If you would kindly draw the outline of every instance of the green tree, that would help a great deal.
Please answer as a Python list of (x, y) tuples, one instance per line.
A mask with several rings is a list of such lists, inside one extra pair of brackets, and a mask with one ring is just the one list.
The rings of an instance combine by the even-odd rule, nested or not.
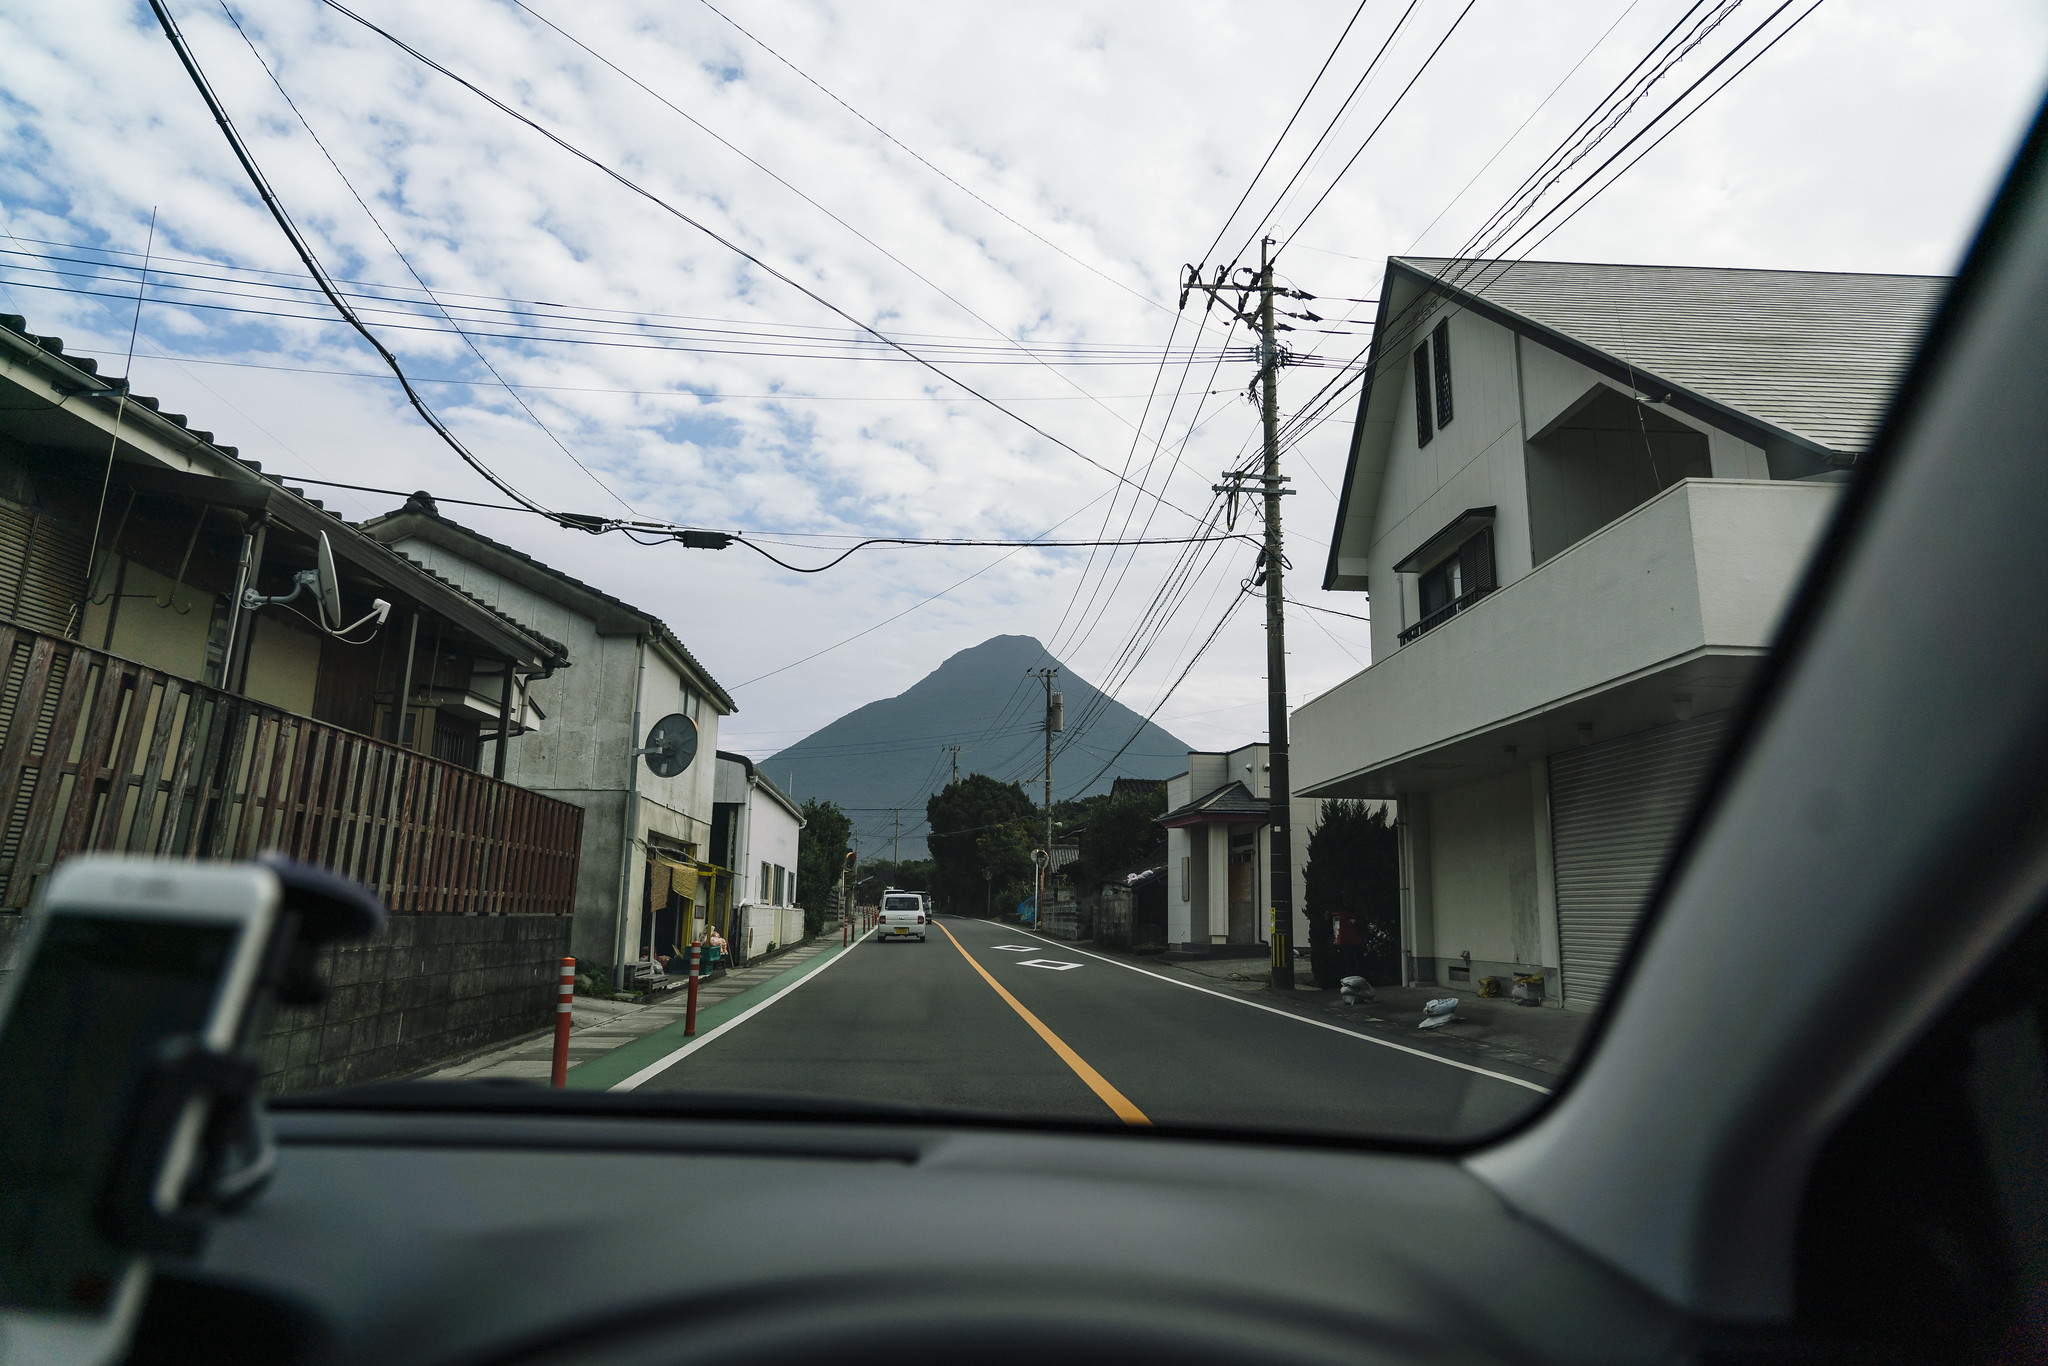
[(1080, 836), (1080, 853), (1084, 874), (1094, 879), (1162, 863), (1165, 857), (1166, 831), (1156, 820), (1167, 809), (1164, 785), (1154, 790), (1113, 800), (1106, 796), (1090, 800), (1097, 802)]
[[(933, 865), (930, 889), (941, 909), (974, 914), (983, 905), (986, 891), (979, 839), (999, 827), (1014, 825), (1026, 830), (1043, 817), (1022, 787), (976, 773), (951, 784), (928, 799), (926, 813), (930, 834), (926, 835)], [(1024, 844), (1027, 866), (1029, 851), (1036, 843)]]
[(804, 908), (806, 934), (818, 934), (828, 913), (831, 890), (837, 883), (852, 834), (852, 821), (834, 802), (812, 798), (800, 803), (805, 824), (799, 835), (797, 882), (797, 901)]
[[(1379, 986), (1399, 981), (1399, 833), (1383, 803), (1335, 800), (1326, 802), (1309, 834), (1304, 879), (1304, 913), (1309, 923), (1312, 970), (1318, 987), (1333, 988), (1344, 975), (1363, 975)], [(1340, 947), (1334, 943), (1332, 916), (1357, 915), (1364, 943)]]
[[(1014, 907), (1033, 893), (1036, 883), (1036, 868), (1030, 855), (1043, 841), (1043, 824), (1033, 819), (1015, 819), (981, 833), (975, 840), (976, 878), (983, 882), (982, 892), (985, 904), (992, 903), (998, 913)], [(979, 869), (986, 869), (990, 877), (981, 879)]]

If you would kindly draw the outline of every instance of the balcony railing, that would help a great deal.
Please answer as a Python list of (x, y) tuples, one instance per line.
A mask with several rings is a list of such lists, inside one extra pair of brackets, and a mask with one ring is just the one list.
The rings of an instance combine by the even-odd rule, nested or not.
[(242, 858), (270, 848), (368, 884), (399, 913), (571, 914), (584, 816), (581, 808), (375, 739), (93, 650), (72, 640), (0, 621), (0, 907), (25, 907), (41, 877), (65, 856), (88, 849), (198, 858)]
[(1398, 632), (1398, 642), (1404, 645), (1446, 621), (1459, 612), (1464, 610), (1495, 590), (1496, 585), (1485, 585), (1473, 589), (1423, 617), (1414, 624)]

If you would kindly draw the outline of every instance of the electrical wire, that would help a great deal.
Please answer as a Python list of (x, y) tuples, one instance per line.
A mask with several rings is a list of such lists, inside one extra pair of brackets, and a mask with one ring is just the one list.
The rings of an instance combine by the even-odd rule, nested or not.
[(222, 9), (251, 53), (335, 173), (420, 288), (477, 359), (534, 424), (593, 482), (631, 515), (639, 517), (639, 511), (587, 466), (533, 410), (515, 388), (509, 384), (472, 338), (455, 321), (361, 195), (255, 44), (226, 0), (219, 0)]
[[(336, 0), (321, 0), (327, 6), (383, 38), (425, 66), (451, 80), (640, 197), (692, 227), (736, 255), (982, 401), (1041, 438), (1099, 470), (1128, 483), (1108, 467), (947, 372), (934, 363), (895, 341), (690, 215), (456, 73)], [(1178, 509), (1194, 521), (1194, 514)], [(151, 0), (152, 5), (161, 5), (162, 0)]]
[(1056, 244), (967, 187), (875, 122), (707, 0), (701, 0), (707, 9), (863, 123), (961, 192), (1051, 249), (1132, 296), (1165, 311), (1168, 305), (1123, 283)]
[(744, 545), (785, 569), (802, 574), (821, 573), (835, 567), (860, 550), (872, 545), (891, 545), (911, 547), (1000, 547), (1031, 548), (1136, 547), (1160, 545), (1186, 545), (1228, 540), (1249, 540), (1242, 536), (1228, 534), (1221, 536), (1204, 536), (1123, 540), (1069, 540), (1065, 541), (997, 539), (868, 537), (827, 562), (813, 567), (801, 567), (787, 563), (743, 536), (732, 537), (735, 543)]
[(173, 48), (257, 192), (300, 259), (337, 312), (374, 348), (399, 380), (411, 405), (451, 450), (502, 493), (535, 512), (577, 529), (592, 530), (589, 520), (552, 512), (511, 485), (465, 446), (440, 420), (409, 382), (400, 363), (345, 302), (265, 178), (227, 112), (212, 89), (163, 0), (148, 0)]

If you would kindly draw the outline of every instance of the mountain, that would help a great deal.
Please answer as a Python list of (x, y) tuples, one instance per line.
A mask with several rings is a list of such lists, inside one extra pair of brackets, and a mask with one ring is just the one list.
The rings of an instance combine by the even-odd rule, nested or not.
[[(1187, 745), (1067, 670), (1032, 636), (1001, 635), (959, 652), (905, 692), (848, 713), (759, 765), (778, 784), (793, 781), (797, 798), (822, 797), (838, 803), (852, 816), (865, 855), (886, 857), (895, 826), (892, 809), (902, 809), (902, 857), (925, 857), (923, 811), (926, 798), (951, 780), (953, 756), (941, 748), (957, 744), (960, 776), (979, 771), (1003, 780), (1021, 780), (1036, 800), (1042, 800), (1044, 694), (1040, 682), (1026, 676), (1027, 669), (1058, 667), (1055, 687), (1063, 695), (1066, 732), (1055, 737), (1054, 796), (1060, 800), (1106, 790), (1113, 777), (1168, 777), (1186, 769)], [(1130, 746), (1083, 793), (1076, 790), (1128, 742)]]

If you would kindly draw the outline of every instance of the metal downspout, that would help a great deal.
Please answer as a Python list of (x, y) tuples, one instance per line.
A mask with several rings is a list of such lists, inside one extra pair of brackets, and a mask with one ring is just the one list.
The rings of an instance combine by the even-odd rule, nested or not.
[(619, 975), (614, 981), (624, 990), (623, 974), (627, 936), (628, 903), (635, 848), (634, 834), (637, 810), (637, 776), (640, 765), (638, 757), (631, 752), (641, 744), (641, 701), (644, 679), (647, 638), (643, 635), (638, 638), (631, 727), (626, 746), (629, 767), (628, 782), (622, 820), (622, 842), (619, 896), (617, 906), (614, 962)]

